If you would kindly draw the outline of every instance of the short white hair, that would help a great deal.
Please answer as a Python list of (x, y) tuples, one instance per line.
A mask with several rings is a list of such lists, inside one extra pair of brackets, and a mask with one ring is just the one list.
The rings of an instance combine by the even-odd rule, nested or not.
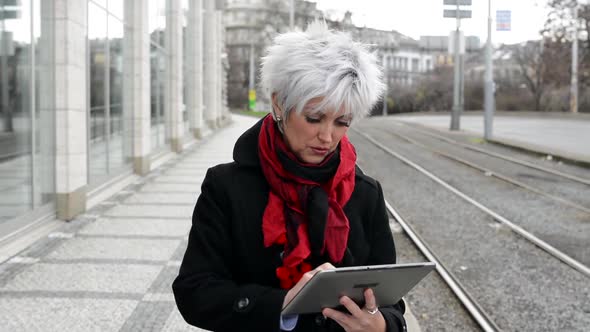
[(384, 91), (385, 86), (382, 80), (383, 75), (375, 54), (369, 50), (369, 46), (352, 40), (348, 33), (330, 31), (325, 22), (315, 21), (309, 25), (305, 32), (289, 32), (276, 36), (262, 61), (261, 81), (262, 89), (271, 101), (274, 93), (283, 112), (283, 118), (287, 120), (290, 110), (300, 113), (311, 99), (322, 97), (323, 101), (314, 106), (314, 111), (324, 112), (344, 109), (345, 115), (352, 115), (352, 119), (361, 118), (369, 113)]

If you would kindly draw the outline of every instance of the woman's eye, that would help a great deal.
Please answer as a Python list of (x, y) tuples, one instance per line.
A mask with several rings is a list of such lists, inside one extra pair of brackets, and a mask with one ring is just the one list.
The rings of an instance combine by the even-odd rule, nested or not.
[(348, 120), (341, 120), (337, 121), (337, 124), (341, 126), (349, 127), (350, 125), (350, 121)]
[(320, 119), (319, 118), (315, 118), (306, 116), (306, 118), (305, 116), (307, 122), (312, 123), (319, 123), (320, 121)]

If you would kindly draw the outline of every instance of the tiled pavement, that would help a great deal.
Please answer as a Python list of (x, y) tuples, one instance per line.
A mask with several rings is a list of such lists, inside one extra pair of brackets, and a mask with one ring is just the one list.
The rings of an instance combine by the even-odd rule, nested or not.
[(176, 275), (185, 250), (193, 207), (200, 191), (200, 184), (208, 167), (223, 162), (230, 161), (233, 144), (241, 133), (257, 121), (253, 118), (234, 116), (233, 124), (209, 136), (185, 153), (175, 158), (80, 216), (0, 265), (0, 331), (203, 331), (187, 325), (177, 311), (171, 291), (171, 283)]
[[(175, 158), (73, 220), (0, 265), (0, 332), (39, 331), (205, 331), (186, 324), (176, 308), (170, 285), (178, 271), (186, 246), (193, 208), (200, 191), (201, 182), (208, 168), (219, 163), (231, 161), (234, 142), (240, 134), (256, 122), (254, 118), (234, 115), (232, 124), (208, 137), (185, 153)], [(420, 331), (414, 317), (407, 311), (408, 331)]]

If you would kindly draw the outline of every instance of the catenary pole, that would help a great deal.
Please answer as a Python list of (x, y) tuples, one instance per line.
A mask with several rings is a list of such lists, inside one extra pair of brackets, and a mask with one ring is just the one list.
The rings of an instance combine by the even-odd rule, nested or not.
[(491, 140), (493, 133), (493, 117), (495, 109), (495, 103), (493, 73), (492, 46), (491, 37), (492, 30), (491, 0), (488, 0), (488, 34), (486, 46), (486, 66), (484, 88), (485, 86), (484, 99), (484, 138), (487, 140)]
[(454, 45), (454, 77), (453, 100), (453, 107), (451, 117), (451, 123), (450, 130), (460, 130), (460, 102), (461, 97), (460, 94), (461, 86), (460, 77), (460, 51), (460, 13), (459, 0), (456, 3), (456, 27)]
[(573, 114), (578, 112), (578, 16), (579, 6), (577, 0), (573, 9), (574, 22), (574, 26), (572, 46), (572, 62), (571, 73), (570, 110)]

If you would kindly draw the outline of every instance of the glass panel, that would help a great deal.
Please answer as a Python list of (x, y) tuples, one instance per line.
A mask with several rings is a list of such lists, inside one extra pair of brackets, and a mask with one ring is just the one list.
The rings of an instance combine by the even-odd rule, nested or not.
[(166, 0), (150, 0), (148, 4), (148, 30), (150, 34), (152, 41), (161, 46), (165, 45), (164, 44), (164, 33), (166, 25)]
[(31, 88), (30, 84), (31, 74), (30, 1), (22, 1), (18, 13), (13, 6), (4, 6), (4, 2), (0, 0), (0, 10), (5, 14), (0, 23), (0, 222), (14, 217), (32, 208), (31, 151)]
[(124, 0), (108, 0), (108, 9), (109, 13), (113, 15), (123, 22), (124, 18)]
[(165, 66), (166, 62), (165, 55), (162, 50), (151, 44), (150, 59), (151, 97), (151, 125), (152, 149), (155, 150), (164, 147), (166, 138), (165, 137), (164, 95), (164, 82)]
[(34, 182), (37, 189), (35, 201), (36, 205), (49, 203), (54, 200), (55, 186), (55, 110), (52, 75), (53, 71), (51, 51), (53, 51), (53, 43), (51, 37), (53, 21), (46, 19), (41, 20), (40, 13), (49, 11), (41, 11), (41, 6), (48, 6), (47, 1), (43, 5), (41, 0), (34, 0), (34, 33), (36, 53), (36, 58), (35, 62), (36, 68), (35, 76), (36, 86), (36, 104), (35, 108), (36, 112), (36, 123), (35, 128), (36, 134), (35, 163)]
[(109, 89), (110, 111), (109, 165), (111, 171), (118, 168), (130, 162), (131, 153), (130, 146), (131, 131), (129, 127), (130, 125), (130, 117), (123, 115), (123, 95), (124, 91), (123, 86), (123, 23), (109, 14), (108, 23), (109, 49), (109, 64), (110, 68), (109, 73)]
[(104, 8), (108, 7), (107, 6), (107, 0), (92, 0), (89, 2), (93, 2)]
[(88, 8), (88, 30), (89, 48), (90, 92), (89, 141), (90, 139), (89, 171), (90, 183), (95, 182), (103, 175), (107, 175), (107, 151), (106, 120), (105, 87), (105, 67), (108, 59), (105, 53), (106, 49), (107, 33), (107, 14), (104, 10), (90, 2)]

